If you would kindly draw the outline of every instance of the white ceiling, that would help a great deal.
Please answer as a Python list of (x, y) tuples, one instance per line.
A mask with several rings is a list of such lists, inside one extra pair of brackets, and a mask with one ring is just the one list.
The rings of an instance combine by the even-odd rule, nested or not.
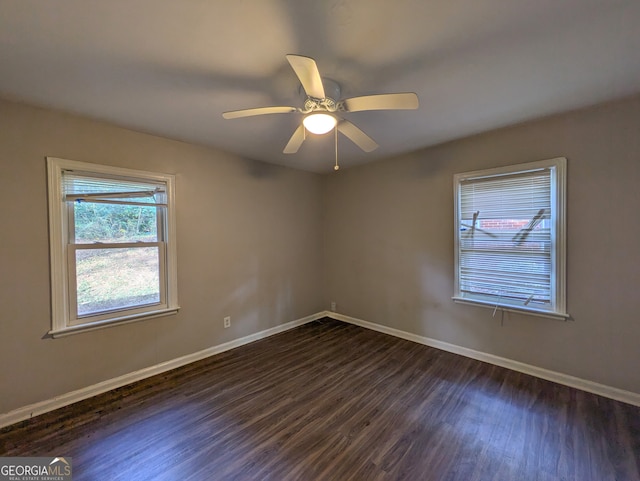
[(81, 114), (145, 132), (220, 148), (245, 157), (317, 172), (331, 172), (334, 160), (333, 135), (308, 138), (296, 155), (282, 155), (282, 150), (301, 119), (300, 114), (272, 115), (224, 121), (222, 111), (273, 105), (301, 106), (298, 82), (284, 55), (292, 53), (315, 57), (322, 75), (340, 83), (343, 97), (402, 91), (416, 91), (422, 104), (417, 111), (379, 111), (344, 114), (381, 145), (372, 153), (361, 152), (342, 135), (339, 142), (340, 162), (343, 168), (507, 125), (640, 92), (640, 0), (233, 0), (0, 0), (0, 96)]

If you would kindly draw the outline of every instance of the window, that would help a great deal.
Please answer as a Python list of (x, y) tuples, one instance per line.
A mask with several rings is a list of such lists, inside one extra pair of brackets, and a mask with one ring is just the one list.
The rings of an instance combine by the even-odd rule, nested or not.
[(48, 168), (52, 298), (52, 329), (50, 333), (55, 337), (72, 333), (140, 319), (175, 313), (178, 309), (177, 298), (174, 204), (174, 176), (91, 164), (47, 157)]
[(523, 164), (502, 168), (458, 174), (454, 176), (455, 205), (455, 301), (484, 305), (505, 310), (525, 311), (555, 318), (567, 318), (565, 302), (565, 186), (566, 158), (557, 159)]

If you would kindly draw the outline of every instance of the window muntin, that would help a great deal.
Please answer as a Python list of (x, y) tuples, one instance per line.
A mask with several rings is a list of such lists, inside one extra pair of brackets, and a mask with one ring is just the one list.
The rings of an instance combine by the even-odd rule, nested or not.
[(456, 285), (455, 300), (463, 301), (565, 317), (564, 282), (564, 192), (566, 159), (561, 158), (496, 169), (457, 174), (454, 179), (456, 217), (455, 222)]
[(48, 158), (49, 169), (53, 323), (52, 334), (56, 335), (85, 328), (175, 312), (177, 308), (175, 264), (175, 225), (173, 217), (173, 176), (94, 165), (60, 159)]

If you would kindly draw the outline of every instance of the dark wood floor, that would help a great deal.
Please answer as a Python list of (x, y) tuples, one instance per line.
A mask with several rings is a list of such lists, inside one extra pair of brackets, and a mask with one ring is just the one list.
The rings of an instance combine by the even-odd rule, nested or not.
[(640, 481), (640, 408), (635, 407), (327, 318), (58, 410), (0, 431), (0, 453), (4, 456), (39, 455), (72, 456), (75, 481), (136, 480), (172, 481), (181, 480), (299, 480), (532, 481)]

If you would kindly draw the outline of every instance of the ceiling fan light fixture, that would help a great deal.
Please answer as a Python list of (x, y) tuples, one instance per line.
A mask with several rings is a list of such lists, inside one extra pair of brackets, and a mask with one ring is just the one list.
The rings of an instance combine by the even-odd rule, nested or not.
[[(378, 148), (378, 144), (354, 124), (340, 116), (340, 112), (353, 112), (379, 110), (404, 110), (417, 109), (419, 105), (418, 96), (412, 92), (388, 93), (342, 98), (340, 86), (335, 81), (321, 77), (315, 59), (305, 56), (290, 54), (286, 58), (301, 83), (299, 93), (307, 95), (302, 108), (290, 106), (271, 106), (229, 111), (222, 114), (225, 119), (234, 119), (269, 114), (292, 113), (300, 113), (304, 115), (303, 122), (299, 124), (283, 150), (283, 154), (295, 154), (305, 140), (307, 131), (317, 135), (324, 135), (333, 129), (336, 136), (336, 150), (338, 131), (365, 152), (370, 152)], [(335, 171), (339, 169), (336, 153)]]
[(303, 125), (309, 132), (320, 135), (327, 133), (335, 127), (337, 123), (337, 119), (333, 116), (329, 114), (325, 113), (312, 113), (303, 118)]

